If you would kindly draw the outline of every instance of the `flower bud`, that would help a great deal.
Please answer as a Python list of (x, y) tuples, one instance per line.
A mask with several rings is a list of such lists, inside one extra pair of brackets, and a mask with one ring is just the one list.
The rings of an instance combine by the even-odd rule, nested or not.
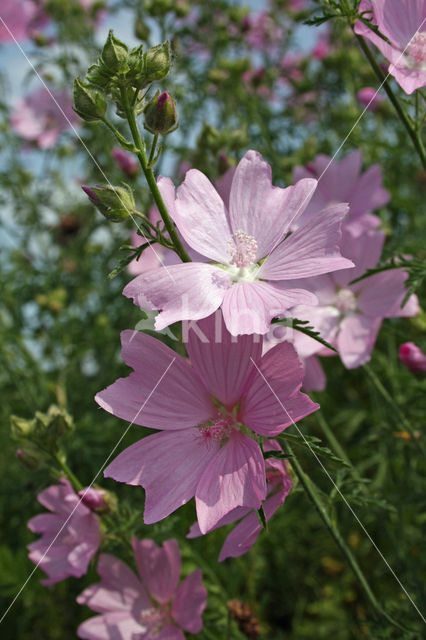
[(82, 501), (84, 505), (93, 511), (98, 512), (105, 512), (109, 509), (107, 503), (104, 498), (106, 491), (104, 490), (99, 490), (91, 487), (87, 487), (77, 492)]
[(115, 37), (112, 30), (110, 29), (107, 40), (102, 51), (101, 57), (108, 70), (113, 73), (125, 70), (127, 65), (128, 51), (128, 47), (122, 42)]
[(119, 147), (116, 147), (112, 150), (111, 154), (113, 158), (116, 163), (125, 174), (130, 177), (134, 177), (140, 172), (140, 167), (138, 162), (133, 155), (127, 152)]
[(87, 84), (77, 78), (74, 82), (74, 110), (81, 118), (87, 122), (91, 122), (100, 120), (105, 116), (107, 105), (106, 101), (100, 92), (92, 88)]
[(36, 426), (36, 421), (33, 419), (26, 419), (19, 417), (15, 415), (11, 415), (10, 419), (11, 425), (11, 432), (13, 440), (19, 440), (26, 439), (30, 438), (33, 434), (35, 430)]
[(86, 75), (86, 78), (89, 83), (98, 87), (106, 91), (108, 88), (111, 81), (111, 75), (108, 71), (106, 65), (100, 60), (99, 64), (95, 64), (90, 66)]
[(135, 23), (134, 29), (134, 33), (136, 37), (140, 40), (144, 42), (148, 42), (150, 34), (150, 30), (147, 24), (139, 18), (138, 18)]
[(166, 92), (160, 93), (159, 90), (148, 104), (144, 110), (145, 119), (144, 126), (147, 130), (154, 134), (166, 135), (176, 129), (178, 125), (178, 116), (176, 106), (173, 98)]
[(124, 188), (110, 185), (90, 187), (84, 185), (81, 187), (100, 212), (109, 220), (113, 222), (121, 222), (127, 219), (135, 209), (135, 203), (132, 191), (129, 187)]
[(36, 471), (42, 466), (44, 461), (42, 456), (34, 451), (29, 451), (21, 449), (16, 450), (16, 455), (21, 464), (29, 470), (32, 471)]
[(426, 356), (416, 344), (411, 342), (400, 345), (399, 350), (399, 359), (413, 374), (426, 374)]
[(162, 44), (154, 47), (148, 50), (145, 55), (145, 72), (146, 82), (148, 83), (161, 80), (166, 77), (170, 70), (171, 64), (171, 53), (169, 41), (167, 41)]

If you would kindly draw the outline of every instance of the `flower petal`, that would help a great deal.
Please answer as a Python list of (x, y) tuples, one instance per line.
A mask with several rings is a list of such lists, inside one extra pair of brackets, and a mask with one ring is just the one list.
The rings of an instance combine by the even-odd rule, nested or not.
[(261, 342), (258, 336), (241, 336), (237, 338), (229, 333), (224, 324), (222, 313), (218, 312), (196, 323), (189, 323), (183, 330), (188, 337), (187, 344), (188, 355), (195, 370), (209, 392), (213, 396), (230, 410), (240, 398), (247, 378), (253, 366), (251, 358), (255, 361), (259, 360), (261, 356)]
[(302, 365), (293, 346), (287, 342), (283, 342), (267, 352), (264, 356), (248, 382), (246, 395), (241, 402), (239, 419), (251, 429), (264, 436), (271, 436), (279, 434), (288, 426), (317, 410), (320, 407), (307, 396), (299, 391), (301, 386), (304, 373)]
[(195, 494), (196, 487), (206, 467), (218, 449), (219, 443), (212, 441), (206, 443), (197, 427), (178, 431), (162, 432), (148, 436), (125, 450), (105, 469), (104, 477), (111, 477), (120, 482), (145, 487), (146, 493), (144, 520), (146, 524), (151, 524), (162, 519), (190, 500)]
[(229, 257), (229, 252), (231, 241), (231, 234), (227, 218), (225, 204), (211, 183), (205, 175), (196, 169), (192, 169), (187, 172), (184, 181), (177, 190), (177, 198), (172, 215), (182, 235), (192, 248), (216, 262), (227, 264)]
[(183, 263), (152, 270), (140, 275), (130, 282), (123, 290), (124, 295), (133, 299), (134, 303), (144, 309), (156, 310), (162, 308), (162, 312), (156, 317), (155, 326), (157, 332), (175, 322), (183, 320), (197, 320), (212, 314), (220, 305), (226, 291), (231, 285), (231, 281), (223, 270), (208, 264), (194, 263)]
[(251, 334), (264, 334), (269, 331), (272, 318), (281, 315), (288, 309), (298, 304), (316, 304), (318, 298), (312, 293), (303, 289), (287, 289), (283, 286), (278, 286), (274, 283), (254, 281), (252, 282), (240, 282), (233, 285), (225, 294), (222, 306), (223, 317), (228, 330), (232, 335)]
[(270, 165), (266, 162), (258, 152), (249, 150), (237, 165), (232, 183), (230, 197), (230, 218), (233, 232), (240, 230), (255, 238), (258, 245), (257, 260), (261, 259), (271, 251), (282, 239), (292, 223), (297, 219), (307, 205), (316, 187), (316, 181), (311, 179), (302, 180), (294, 186), (290, 186), (285, 189), (272, 186), (272, 174)]
[[(129, 377), (120, 379), (96, 395), (95, 400), (102, 408), (116, 416), (133, 423), (152, 428), (165, 429), (180, 429), (204, 422), (215, 413), (210, 397), (197, 375), (186, 360), (177, 354), (159, 340), (141, 332), (126, 330), (121, 333), (123, 360), (136, 370)], [(166, 396), (168, 401), (163, 401)]]
[(78, 637), (84, 640), (127, 640), (130, 638), (144, 637), (146, 629), (135, 620), (129, 612), (108, 612), (103, 615), (92, 617), (85, 621), (78, 627), (77, 632)]
[(348, 205), (341, 203), (328, 207), (309, 220), (304, 226), (299, 228), (280, 244), (263, 263), (258, 274), (259, 278), (270, 280), (284, 280), (314, 276), (353, 266), (352, 262), (341, 256), (339, 246), (341, 238), (340, 225), (348, 210)]
[(161, 547), (156, 545), (155, 541), (147, 539), (139, 540), (133, 537), (132, 545), (139, 573), (145, 586), (150, 594), (155, 600), (161, 604), (166, 604), (171, 600), (179, 581), (181, 570), (181, 559), (179, 547), (177, 541), (173, 539), (167, 540), (163, 543)]
[(171, 613), (173, 619), (186, 631), (192, 634), (200, 633), (202, 627), (202, 621), (201, 617), (207, 602), (207, 591), (202, 582), (202, 574), (199, 568), (190, 574), (181, 584), (173, 601)]
[(392, 317), (409, 317), (417, 315), (419, 311), (418, 302), (416, 296), (411, 296), (404, 307), (401, 306), (407, 292), (405, 284), (408, 275), (404, 270), (392, 270), (381, 272), (372, 276), (361, 282), (362, 288), (359, 297), (359, 307), (365, 315), (369, 316)]
[(258, 509), (266, 494), (265, 465), (259, 445), (246, 435), (233, 431), (227, 443), (223, 445), (209, 463), (201, 477), (196, 490), (196, 504), (198, 521), (200, 529), (203, 534), (212, 529), (225, 514), (239, 506), (244, 506)]
[(345, 367), (349, 369), (355, 368), (369, 361), (371, 352), (373, 348), (382, 322), (382, 318), (373, 318), (357, 314), (347, 316), (343, 319), (337, 339), (337, 347), (342, 361)]

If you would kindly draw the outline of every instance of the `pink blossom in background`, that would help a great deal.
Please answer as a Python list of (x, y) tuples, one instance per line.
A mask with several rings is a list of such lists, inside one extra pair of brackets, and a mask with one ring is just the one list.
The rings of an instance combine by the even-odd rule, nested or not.
[(139, 576), (120, 560), (109, 554), (100, 555), (97, 569), (102, 581), (92, 585), (83, 591), (77, 599), (78, 604), (87, 606), (100, 615), (88, 619), (78, 627), (77, 634), (80, 638), (87, 640), (185, 640), (184, 630), (194, 635), (200, 632), (203, 625), (201, 616), (206, 606), (207, 592), (203, 585), (201, 570), (197, 568), (179, 584), (181, 569), (181, 557), (177, 541), (173, 539), (167, 540), (159, 547), (150, 539), (140, 540), (133, 538), (132, 545)]
[(412, 342), (406, 342), (408, 343), (401, 344), (399, 350), (399, 358), (402, 363), (413, 373), (426, 373), (426, 356), (416, 344)]
[[(246, 553), (255, 543), (262, 529), (259, 519), (253, 510), (242, 507), (237, 507), (218, 522), (214, 529), (233, 523), (238, 522), (234, 529), (228, 534), (219, 556), (219, 563), (229, 557), (238, 557)], [(284, 502), (292, 487), (292, 482), (286, 461), (272, 458), (267, 458), (265, 462), (267, 485), (267, 497), (263, 505), (266, 520), (269, 521), (276, 511)], [(272, 439), (264, 442), (264, 451), (281, 451), (281, 447), (276, 440)], [(198, 524), (194, 522), (186, 538), (194, 538), (202, 535)]]
[(340, 161), (321, 154), (317, 155), (313, 162), (309, 163), (306, 167), (296, 166), (293, 172), (293, 180), (296, 181), (305, 178), (315, 178), (319, 181), (317, 188), (310, 202), (301, 216), (296, 222), (295, 227), (304, 224), (314, 216), (317, 211), (336, 202), (349, 202), (349, 216), (346, 223), (355, 223), (362, 230), (380, 225), (379, 217), (370, 214), (376, 209), (386, 204), (389, 200), (390, 194), (382, 185), (382, 173), (379, 164), (373, 165), (362, 174), (362, 153), (356, 150), (351, 152)]
[(372, 111), (376, 111), (379, 106), (384, 102), (385, 102), (385, 98), (377, 92), (377, 89), (370, 87), (364, 87), (358, 91), (357, 96), (358, 101), (362, 106), (367, 108)]
[(245, 20), (245, 41), (249, 48), (272, 55), (275, 51), (282, 43), (284, 36), (283, 30), (276, 24), (272, 17), (267, 11), (247, 16)]
[(308, 277), (350, 267), (353, 263), (340, 255), (341, 222), (348, 209), (346, 204), (338, 203), (317, 211), (305, 225), (287, 237), (287, 232), (309, 203), (317, 184), (313, 179), (302, 180), (286, 189), (272, 186), (270, 167), (256, 151), (248, 151), (238, 165), (233, 176), (229, 200), (229, 209), (205, 175), (194, 169), (189, 171), (178, 189), (176, 200), (174, 184), (167, 178), (159, 178), (158, 185), (169, 212), (182, 236), (190, 247), (209, 259), (212, 263), (184, 263), (141, 274), (126, 286), (123, 293), (143, 309), (163, 311), (156, 316), (155, 326), (157, 331), (179, 320), (197, 320), (208, 316), (221, 307), (227, 328), (233, 335), (257, 333), (263, 334), (268, 331), (271, 319), (297, 304), (316, 304), (316, 297), (304, 288), (295, 288), (286, 284), (289, 279)]
[(76, 126), (80, 120), (72, 108), (70, 97), (66, 91), (49, 90), (43, 87), (17, 102), (12, 111), (11, 124), (17, 135), (26, 140), (37, 145), (41, 149), (47, 149), (54, 146), (61, 133), (71, 126)]
[(324, 30), (326, 31), (321, 31), (318, 37), (315, 45), (311, 53), (312, 57), (318, 60), (322, 60), (326, 58), (330, 54), (331, 50), (330, 39), (330, 34), (328, 30)]
[[(343, 270), (338, 273), (311, 279), (311, 287), (319, 299), (319, 304), (316, 308), (303, 305), (294, 308), (291, 313), (296, 318), (309, 321), (325, 340), (336, 348), (345, 367), (351, 370), (369, 361), (383, 318), (400, 317), (411, 317), (417, 315), (419, 309), (417, 297), (412, 294), (405, 305), (401, 306), (406, 294), (405, 283), (409, 275), (402, 270), (390, 270), (378, 273), (354, 284), (350, 282), (376, 266), (380, 257), (384, 240), (384, 232), (373, 230), (366, 231), (360, 236), (349, 227), (345, 227), (343, 237), (342, 250), (352, 259), (356, 266), (350, 270)], [(296, 331), (294, 333), (296, 349), (306, 357), (316, 354), (323, 355), (334, 355), (331, 351), (313, 339)]]
[(134, 155), (124, 150), (119, 147), (115, 147), (111, 152), (111, 155), (118, 166), (122, 170), (124, 174), (130, 177), (135, 177), (140, 172), (140, 167), (139, 162), (135, 159)]
[(4, 26), (3, 22), (0, 22), (0, 42), (13, 42), (15, 38), (18, 42), (32, 37), (36, 35), (39, 28), (45, 25), (49, 19), (41, 10), (39, 5), (34, 0), (1, 0), (1, 17), (8, 29)]
[(354, 29), (357, 34), (365, 37), (373, 43), (390, 62), (388, 71), (397, 81), (407, 94), (413, 93), (416, 89), (426, 86), (426, 0), (362, 0), (359, 9), (359, 14), (365, 12), (364, 19), (372, 18), (372, 23), (378, 26), (379, 30), (389, 41), (388, 42), (373, 31), (369, 27), (359, 20), (355, 23)]
[(264, 460), (255, 436), (274, 437), (286, 428), (319, 408), (309, 397), (300, 392), (303, 370), (293, 347), (287, 343), (280, 344), (262, 357), (259, 336), (232, 337), (224, 326), (222, 315), (218, 313), (198, 322), (185, 324), (183, 328), (190, 362), (151, 336), (133, 331), (123, 331), (122, 336), (122, 356), (127, 365), (135, 370), (129, 377), (120, 379), (96, 396), (97, 403), (107, 411), (125, 420), (161, 431), (144, 438), (123, 451), (105, 470), (105, 476), (132, 485), (141, 485), (146, 491), (144, 518), (145, 524), (151, 524), (164, 518), (195, 496), (198, 523), (202, 533), (209, 531), (228, 513), (238, 507), (258, 509), (266, 496), (266, 480)]
[(35, 563), (47, 574), (48, 578), (41, 581), (43, 585), (52, 585), (70, 576), (79, 577), (83, 576), (87, 571), (89, 563), (94, 556), (100, 544), (100, 529), (98, 517), (86, 506), (82, 503), (67, 479), (62, 478), (58, 485), (52, 485), (38, 495), (38, 501), (52, 513), (36, 515), (28, 523), (29, 530), (42, 535), (40, 539), (28, 545), (30, 560)]

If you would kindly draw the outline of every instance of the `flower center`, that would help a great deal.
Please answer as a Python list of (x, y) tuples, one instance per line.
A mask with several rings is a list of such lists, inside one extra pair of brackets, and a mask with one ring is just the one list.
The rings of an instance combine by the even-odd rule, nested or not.
[(158, 634), (161, 630), (167, 620), (168, 616), (167, 612), (163, 609), (155, 607), (150, 607), (152, 608), (142, 610), (140, 617), (140, 624), (148, 629), (151, 633)]
[(221, 443), (224, 439), (228, 438), (234, 427), (234, 419), (230, 416), (220, 416), (216, 421), (205, 424), (199, 425), (200, 433), (204, 443), (208, 444), (210, 442), (217, 442)]
[(341, 289), (337, 293), (335, 305), (339, 311), (343, 314), (349, 311), (355, 311), (357, 306), (356, 298), (354, 293), (349, 289)]
[(230, 242), (229, 252), (230, 256), (230, 264), (240, 268), (249, 267), (255, 263), (258, 249), (257, 243), (254, 237), (249, 235), (241, 230), (239, 230), (234, 233), (233, 238)]
[(408, 63), (410, 68), (422, 70), (426, 70), (426, 32), (419, 32), (414, 35), (409, 44), (408, 49)]

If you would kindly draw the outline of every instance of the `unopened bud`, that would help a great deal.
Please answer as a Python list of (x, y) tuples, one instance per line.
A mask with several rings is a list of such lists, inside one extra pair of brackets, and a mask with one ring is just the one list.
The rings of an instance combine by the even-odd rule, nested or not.
[(166, 92), (160, 93), (158, 90), (153, 99), (149, 102), (144, 111), (145, 118), (144, 125), (147, 130), (154, 134), (166, 135), (177, 128), (178, 124), (178, 116), (176, 106), (173, 98)]
[(167, 41), (162, 44), (154, 47), (148, 50), (145, 55), (145, 74), (147, 83), (161, 80), (165, 78), (170, 71), (171, 63), (171, 56), (170, 45), (168, 41)]
[(412, 373), (420, 375), (426, 375), (426, 356), (416, 344), (412, 342), (406, 342), (408, 343), (401, 344), (399, 348), (399, 359)]
[(108, 493), (104, 490), (99, 490), (92, 487), (87, 487), (77, 492), (82, 501), (84, 505), (93, 511), (98, 512), (105, 512), (108, 510), (108, 506), (104, 496)]
[(134, 33), (136, 37), (144, 42), (146, 42), (149, 40), (150, 32), (148, 25), (139, 18), (138, 18), (135, 23), (134, 29)]
[(124, 70), (127, 64), (128, 52), (128, 48), (125, 44), (115, 37), (112, 30), (110, 29), (107, 40), (104, 46), (101, 57), (108, 70), (113, 73), (115, 73)]
[(119, 187), (110, 185), (89, 187), (85, 185), (81, 187), (100, 212), (109, 220), (113, 222), (121, 222), (127, 219), (135, 209), (135, 203), (132, 191), (129, 187)]
[(30, 452), (19, 448), (16, 452), (16, 456), (21, 464), (31, 471), (35, 471), (40, 468), (43, 463), (42, 456), (38, 455), (34, 452)]
[(11, 432), (13, 440), (19, 440), (26, 439), (30, 438), (33, 434), (35, 430), (36, 426), (36, 421), (33, 419), (27, 419), (14, 415), (10, 416), (11, 428)]
[(119, 147), (115, 147), (111, 152), (111, 154), (116, 163), (125, 174), (130, 177), (134, 177), (140, 172), (140, 167), (138, 162), (133, 155), (127, 152)]
[(81, 118), (87, 122), (91, 122), (101, 120), (105, 115), (107, 107), (106, 101), (102, 94), (77, 78), (74, 82), (74, 110)]

